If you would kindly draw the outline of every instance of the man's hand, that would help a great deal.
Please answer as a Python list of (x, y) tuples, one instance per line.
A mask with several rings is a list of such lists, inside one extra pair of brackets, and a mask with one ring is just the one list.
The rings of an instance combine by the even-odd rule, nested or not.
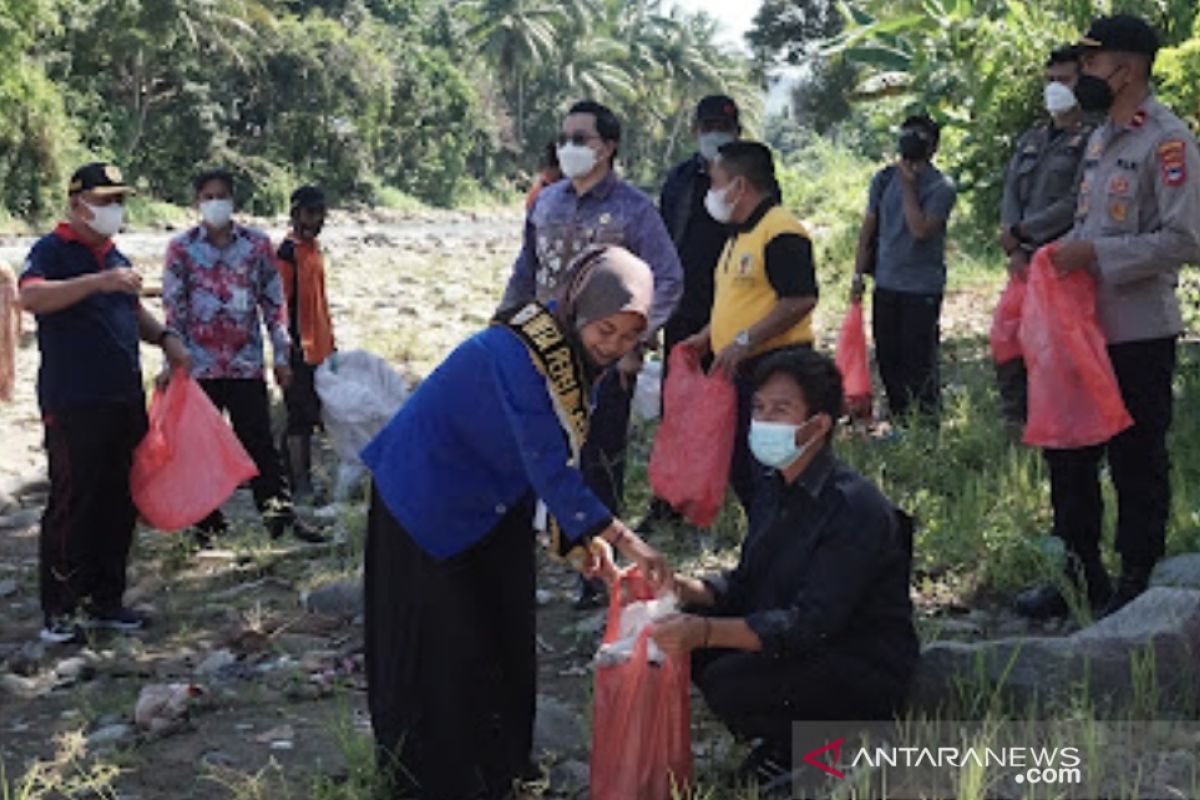
[(682, 341), (680, 345), (691, 350), (701, 359), (707, 357), (711, 352), (711, 340), (707, 332), (700, 332)]
[(105, 293), (123, 293), (135, 296), (140, 295), (142, 284), (142, 278), (133, 268), (119, 267), (105, 270), (99, 273), (99, 279), (98, 283), (100, 290)]
[(1007, 269), (1010, 275), (1022, 281), (1027, 279), (1030, 260), (1029, 255), (1026, 251), (1019, 247), (1009, 253)]
[(704, 646), (707, 632), (710, 628), (711, 622), (705, 618), (689, 614), (673, 614), (652, 624), (651, 635), (658, 647), (669, 655), (682, 655)]
[(1051, 260), (1056, 270), (1060, 275), (1065, 276), (1074, 271), (1082, 269), (1087, 269), (1096, 261), (1096, 254), (1093, 244), (1088, 241), (1074, 240), (1067, 242), (1060, 242), (1053, 247), (1050, 253)]
[(999, 238), (999, 243), (1003, 251), (1008, 254), (1012, 254), (1016, 250), (1020, 249), (1021, 241), (1012, 234), (1010, 229), (1002, 229)]
[(643, 356), (640, 348), (635, 348), (620, 359), (616, 366), (622, 388), (627, 391), (635, 384), (643, 365)]
[(717, 356), (710, 370), (710, 374), (724, 373), (730, 380), (734, 379), (739, 365), (750, 355), (750, 347), (734, 342), (725, 347)]
[(914, 186), (918, 177), (924, 168), (924, 162), (912, 162), (905, 159), (899, 159), (896, 163), (897, 169), (904, 183), (910, 187)]
[(171, 370), (181, 369), (190, 375), (192, 368), (192, 361), (189, 350), (179, 336), (172, 334), (168, 334), (162, 344), (163, 353)]
[(274, 366), (274, 373), (276, 384), (282, 389), (286, 389), (291, 386), (293, 379), (293, 374), (291, 366), (284, 364)]
[(850, 299), (852, 303), (857, 303), (861, 301), (865, 291), (865, 278), (862, 272), (856, 272), (852, 278), (850, 289)]

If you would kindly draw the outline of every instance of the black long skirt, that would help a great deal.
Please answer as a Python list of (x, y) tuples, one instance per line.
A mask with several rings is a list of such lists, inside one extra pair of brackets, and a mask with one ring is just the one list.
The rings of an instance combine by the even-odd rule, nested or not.
[(369, 513), (365, 560), (365, 648), (369, 706), (380, 769), (389, 784), (391, 797), (427, 800), (470, 800), (505, 797), (517, 777), (529, 773), (536, 697), (535, 559), (531, 533), (532, 503), (522, 503), (508, 513), (488, 535), (471, 549), (441, 562), (424, 553), (373, 492)]

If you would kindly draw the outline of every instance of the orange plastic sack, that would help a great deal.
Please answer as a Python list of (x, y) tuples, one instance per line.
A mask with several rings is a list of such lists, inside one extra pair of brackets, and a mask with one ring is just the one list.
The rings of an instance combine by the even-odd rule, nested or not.
[(696, 352), (680, 344), (671, 352), (667, 382), (663, 390), (664, 414), (653, 445), (649, 467), (650, 482), (656, 494), (698, 527), (705, 528), (714, 522), (722, 506), (728, 481), (737, 423), (737, 397), (733, 384), (722, 375), (705, 375)]
[(197, 383), (185, 373), (175, 372), (165, 390), (156, 389), (150, 404), (148, 433), (135, 450), (130, 482), (132, 497), (143, 519), (152, 526), (164, 531), (175, 531), (197, 523), (223, 503), (242, 482), (259, 473), (234, 433)]
[(1019, 341), (1028, 372), (1028, 420), (1022, 440), (1028, 445), (1060, 449), (1073, 449), (1105, 442), (1134, 423), (1124, 404), (1108, 353), (1105, 338), (1096, 319), (1096, 294), (1094, 278), (1082, 270), (1060, 278), (1050, 260), (1051, 245), (1037, 250), (1030, 268), (1019, 330)]
[[(690, 657), (667, 657), (658, 665), (648, 659), (649, 626), (640, 633), (630, 658), (623, 663), (596, 667), (593, 703), (593, 738), (590, 768), (590, 800), (668, 800), (686, 795), (692, 776), (689, 685)], [(607, 628), (603, 642), (612, 643), (619, 635), (619, 616), (624, 604), (655, 599), (654, 591), (636, 569), (629, 569), (611, 586)]]
[(854, 301), (849, 307), (838, 336), (835, 353), (835, 362), (842, 375), (844, 393), (847, 407), (853, 410), (870, 405), (872, 392), (863, 309), (860, 301)]
[(1011, 275), (994, 312), (992, 326), (990, 332), (990, 342), (992, 357), (995, 364), (1002, 364), (1021, 357), (1022, 353), (1019, 337), (1019, 330), (1025, 293), (1027, 285), (1026, 281)]

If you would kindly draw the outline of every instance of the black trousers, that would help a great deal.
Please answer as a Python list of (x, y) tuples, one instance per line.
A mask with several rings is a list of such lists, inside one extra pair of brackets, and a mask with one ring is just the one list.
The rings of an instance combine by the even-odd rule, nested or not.
[(622, 387), (619, 372), (614, 365), (602, 377), (597, 388), (596, 405), (591, 415), (588, 437), (581, 453), (581, 468), (586, 484), (615, 516), (620, 516), (623, 502), (625, 458), (631, 407), (634, 386), (632, 382), (628, 389)]
[(1100, 461), (1106, 454), (1118, 502), (1115, 548), (1127, 565), (1150, 567), (1165, 553), (1166, 527), (1170, 504), (1170, 467), (1166, 439), (1173, 415), (1172, 381), (1176, 365), (1176, 338), (1168, 338), (1110, 345), (1108, 349), (1123, 399), (1136, 424), (1103, 445), (1073, 450), (1045, 450), (1045, 456), (1049, 467), (1055, 532), (1072, 552), (1086, 559), (1098, 557), (1103, 514), (1103, 506), (1098, 471)]
[(1000, 399), (1001, 412), (1005, 421), (1012, 425), (1024, 426), (1027, 415), (1027, 372), (1023, 358), (1017, 358), (994, 365)]
[(126, 587), (126, 569), (137, 513), (130, 496), (129, 478), (133, 451), (147, 432), (146, 410), (140, 402), (63, 411), (47, 415), (44, 422), (50, 481), (49, 500), (42, 519), (40, 538), (40, 592), (42, 609), (46, 617), (70, 613), (85, 602), (101, 612), (120, 608)]
[(800, 659), (777, 659), (764, 654), (729, 650), (696, 650), (692, 657), (692, 677), (711, 711), (740, 739), (762, 738), (781, 752), (790, 752), (792, 722), (806, 721), (891, 719), (901, 708), (907, 695), (908, 682), (878, 670), (861, 658), (848, 654), (831, 652)]
[(872, 327), (878, 365), (892, 416), (896, 418), (904, 416), (914, 401), (922, 413), (936, 416), (940, 409), (940, 392), (938, 364), (940, 341), (939, 326), (942, 294), (919, 294), (876, 289), (873, 295)]
[[(268, 519), (292, 520), (294, 516), (291, 497), (280, 453), (272, 437), (269, 401), (265, 380), (260, 379), (203, 379), (198, 382), (218, 410), (228, 413), (234, 432), (257, 467), (260, 474), (251, 480), (251, 487), (257, 509)], [(203, 530), (215, 528), (220, 514), (219, 508), (197, 526)]]
[(294, 348), (290, 364), (293, 375), (292, 385), (282, 391), (286, 412), (285, 436), (310, 436), (321, 424), (321, 403), (315, 387), (315, 373), (317, 368), (305, 362), (298, 348)]
[(446, 800), (504, 797), (514, 778), (526, 774), (531, 760), (536, 697), (535, 561), (531, 530), (532, 502), (520, 503), (475, 547), (442, 562), (423, 552), (373, 492), (369, 513), (365, 561), (365, 649), (369, 707), (380, 767), (392, 783), (394, 797)]

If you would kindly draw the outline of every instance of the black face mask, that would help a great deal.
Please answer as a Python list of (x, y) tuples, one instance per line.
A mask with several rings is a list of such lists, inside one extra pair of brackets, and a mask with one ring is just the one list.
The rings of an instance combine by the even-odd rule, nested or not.
[(1121, 67), (1117, 67), (1106, 78), (1085, 74), (1080, 75), (1075, 90), (1076, 97), (1082, 110), (1086, 112), (1108, 112), (1115, 100), (1115, 94), (1108, 81)]
[(901, 132), (898, 141), (898, 150), (902, 158), (909, 161), (918, 161), (928, 159), (930, 148), (925, 136), (920, 132), (911, 129)]

